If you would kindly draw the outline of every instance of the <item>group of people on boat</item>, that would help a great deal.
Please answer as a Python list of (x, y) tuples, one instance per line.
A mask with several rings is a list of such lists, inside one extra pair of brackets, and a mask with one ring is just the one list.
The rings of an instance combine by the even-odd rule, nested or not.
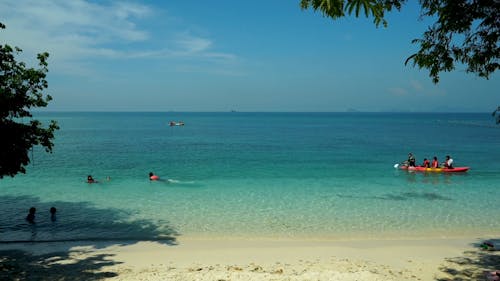
[[(447, 155), (444, 162), (440, 164), (437, 157), (435, 156), (433, 157), (432, 162), (428, 159), (426, 158), (425, 157), (423, 162), (420, 166), (420, 167), (431, 168), (442, 168), (453, 169), (453, 160), (451, 156)], [(403, 165), (410, 167), (416, 167), (416, 159), (414, 155), (410, 152), (408, 155), (408, 159), (407, 160), (403, 162)]]

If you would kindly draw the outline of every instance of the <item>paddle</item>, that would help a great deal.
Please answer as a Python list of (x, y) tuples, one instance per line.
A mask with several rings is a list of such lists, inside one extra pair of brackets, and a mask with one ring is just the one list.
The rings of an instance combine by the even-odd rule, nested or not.
[(397, 169), (399, 169), (397, 168), (401, 165), (407, 165), (407, 161), (403, 161), (403, 162), (395, 164), (394, 163), (394, 168)]

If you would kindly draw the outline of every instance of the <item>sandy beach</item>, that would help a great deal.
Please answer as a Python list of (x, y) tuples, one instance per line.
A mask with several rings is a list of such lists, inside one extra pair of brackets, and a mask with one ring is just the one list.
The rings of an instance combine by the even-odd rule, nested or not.
[(93, 243), (71, 242), (20, 244), (3, 244), (0, 249), (1, 257), (1, 280), (8, 280), (167, 280), (354, 280), (485, 280), (483, 271), (498, 269), (500, 265), (500, 254), (496, 251), (484, 251), (479, 248), (480, 239), (369, 240), (345, 241), (249, 240), (186, 239), (177, 240), (176, 245), (169, 245), (159, 242), (109, 242)]

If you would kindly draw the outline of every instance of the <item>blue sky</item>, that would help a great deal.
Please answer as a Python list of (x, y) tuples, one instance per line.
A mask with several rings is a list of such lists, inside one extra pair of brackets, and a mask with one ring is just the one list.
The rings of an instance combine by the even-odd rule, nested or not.
[(362, 111), (457, 111), (490, 112), (500, 104), (500, 81), (498, 73), (486, 80), (464, 72), (464, 68), (459, 66), (453, 73), (443, 73), (439, 85), (433, 85), (426, 71), (404, 65), (405, 59), (417, 50), (410, 40), (420, 37), (429, 22), (419, 20), (419, 6), (412, 0), (402, 11), (388, 15), (389, 26), (376, 28), (370, 19), (350, 18), (334, 21), (316, 12), (300, 10), (299, 1), (180, 1), (40, 1), (9, 0), (0, 2), (1, 20), (8, 28), (1, 31), (0, 42), (23, 48), (22, 60), (33, 63), (37, 52), (50, 52), (48, 83), (48, 92), (54, 99), (47, 109), (67, 111), (321, 111), (345, 111), (351, 109)]

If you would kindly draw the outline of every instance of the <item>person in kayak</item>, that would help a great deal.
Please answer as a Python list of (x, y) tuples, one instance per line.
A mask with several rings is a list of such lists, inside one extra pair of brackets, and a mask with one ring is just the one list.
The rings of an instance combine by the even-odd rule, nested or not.
[(410, 167), (415, 167), (416, 163), (416, 160), (413, 154), (411, 153), (409, 153), (408, 156), (408, 161), (407, 159), (406, 164)]
[(445, 159), (445, 162), (442, 164), (444, 164), (444, 168), (451, 169), (453, 169), (453, 160), (448, 154)]
[(433, 168), (439, 168), (439, 162), (436, 156), (434, 156), (433, 159), (431, 166)]
[(430, 161), (426, 158), (424, 158), (424, 163), (423, 161), (422, 167), (429, 168), (430, 168)]

